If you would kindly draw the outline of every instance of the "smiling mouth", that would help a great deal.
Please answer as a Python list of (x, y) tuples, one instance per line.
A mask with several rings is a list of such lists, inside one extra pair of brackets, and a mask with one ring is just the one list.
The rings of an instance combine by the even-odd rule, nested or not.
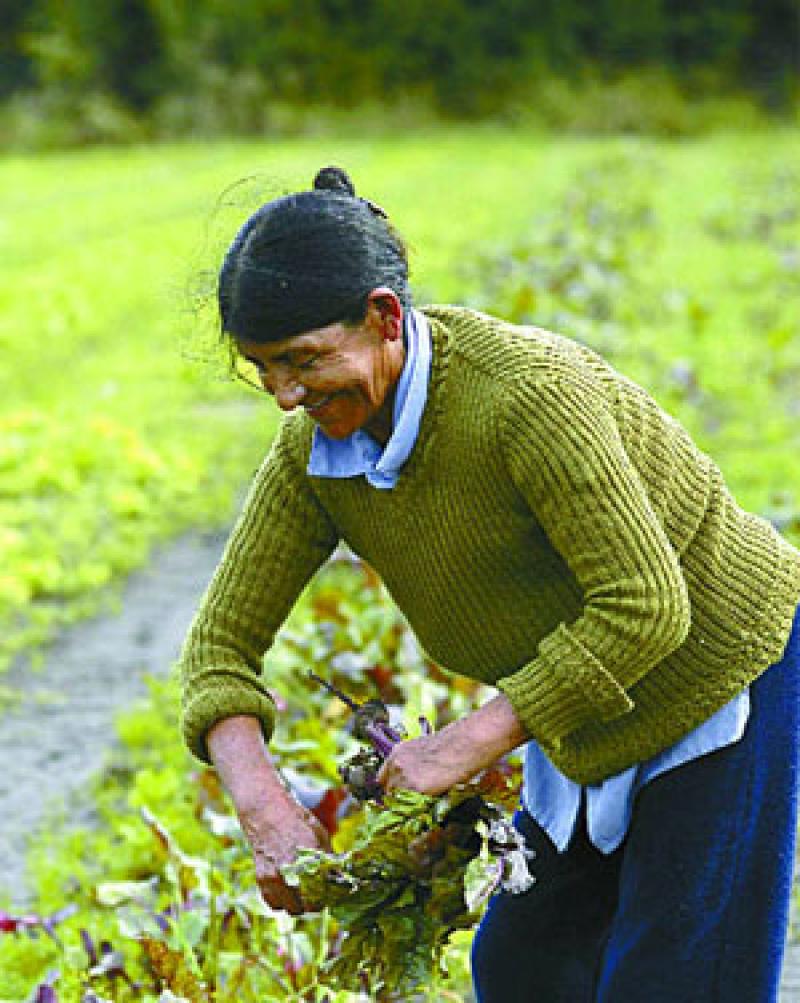
[(321, 411), (336, 397), (336, 393), (331, 393), (322, 398), (318, 401), (312, 404), (307, 404), (303, 405), (306, 412), (312, 416), (317, 414)]

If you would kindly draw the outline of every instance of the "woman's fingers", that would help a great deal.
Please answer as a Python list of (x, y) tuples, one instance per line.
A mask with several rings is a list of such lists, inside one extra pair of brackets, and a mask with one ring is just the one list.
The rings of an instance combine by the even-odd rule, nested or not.
[(255, 855), (256, 873), (256, 880), (264, 901), (274, 909), (283, 909), (295, 916), (304, 911), (302, 901), (298, 892), (285, 881), (275, 860), (270, 857), (256, 851)]
[(330, 834), (328, 830), (322, 823), (312, 812), (308, 812), (308, 817), (309, 825), (313, 832), (316, 842), (316, 848), (322, 849), (326, 852), (331, 852), (332, 847)]
[(280, 827), (264, 827), (253, 841), (253, 852), (257, 882), (263, 898), (272, 908), (285, 910), (295, 916), (305, 911), (303, 902), (297, 890), (286, 882), (280, 869), (292, 862), (299, 848), (311, 847), (329, 851), (331, 847), (329, 833), (313, 814), (298, 805), (284, 817), (284, 825)]

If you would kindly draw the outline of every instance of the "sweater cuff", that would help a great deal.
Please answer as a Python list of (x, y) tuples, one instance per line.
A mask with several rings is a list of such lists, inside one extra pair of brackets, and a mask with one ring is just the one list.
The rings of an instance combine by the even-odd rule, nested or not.
[(545, 747), (557, 745), (562, 738), (590, 721), (609, 721), (628, 713), (635, 707), (632, 699), (601, 663), (565, 625), (561, 625), (541, 642), (537, 658), (514, 673), (497, 681), (495, 686), (508, 697), (516, 714), (530, 735)]
[(240, 715), (250, 715), (260, 720), (266, 742), (270, 737), (274, 728), (275, 706), (270, 697), (254, 688), (246, 686), (231, 686), (230, 675), (226, 675), (206, 680), (207, 685), (193, 692), (191, 698), (184, 703), (182, 714), (182, 728), (185, 741), (193, 755), (205, 763), (212, 764), (206, 745), (206, 735), (215, 724), (227, 718)]

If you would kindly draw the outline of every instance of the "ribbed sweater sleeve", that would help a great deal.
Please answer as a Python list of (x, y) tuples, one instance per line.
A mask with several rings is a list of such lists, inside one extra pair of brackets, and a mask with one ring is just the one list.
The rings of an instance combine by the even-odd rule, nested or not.
[(597, 377), (577, 370), (515, 385), (505, 421), (504, 444), (511, 477), (552, 544), (575, 577), (583, 595), (582, 613), (571, 623), (562, 623), (542, 640), (535, 659), (497, 682), (531, 735), (547, 747), (557, 746), (561, 739), (586, 723), (613, 720), (633, 710), (631, 687), (685, 640), (690, 624), (690, 608), (687, 587), (676, 555), (650, 503), (641, 480), (626, 452), (609, 402)]
[(262, 658), (305, 585), (336, 545), (339, 536), (316, 501), (283, 436), (279, 436), (254, 481), (240, 517), (185, 642), (180, 664), (183, 686), (182, 723), (185, 742), (198, 758), (209, 761), (204, 737), (215, 723), (229, 716), (244, 714), (259, 717), (266, 737), (271, 735), (275, 707), (261, 677)]

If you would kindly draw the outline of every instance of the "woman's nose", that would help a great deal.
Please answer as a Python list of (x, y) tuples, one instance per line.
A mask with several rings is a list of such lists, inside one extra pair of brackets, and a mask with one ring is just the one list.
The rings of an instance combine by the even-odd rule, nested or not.
[(289, 375), (282, 375), (263, 380), (265, 389), (273, 394), (278, 405), (284, 411), (291, 411), (300, 404), (306, 395), (306, 388), (300, 383)]

